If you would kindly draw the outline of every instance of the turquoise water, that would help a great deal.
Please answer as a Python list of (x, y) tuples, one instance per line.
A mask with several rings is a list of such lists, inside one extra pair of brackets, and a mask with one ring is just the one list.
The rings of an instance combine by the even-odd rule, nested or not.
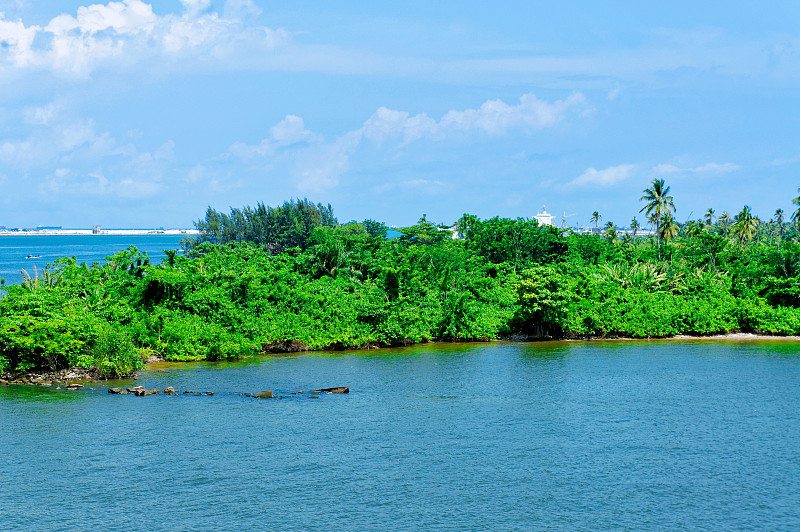
[[(178, 249), (180, 240), (186, 237), (170, 235), (151, 235), (129, 236), (100, 235), (60, 236), (26, 235), (14, 235), (12, 236), (0, 236), (0, 278), (11, 284), (20, 284), (23, 278), (19, 270), (24, 269), (32, 276), (34, 275), (34, 264), (39, 272), (47, 265), (64, 256), (75, 256), (79, 263), (84, 262), (89, 265), (125, 249), (132, 245), (142, 251), (146, 251), (153, 262), (160, 262), (164, 257), (163, 249)], [(26, 259), (30, 255), (41, 255), (39, 258)]]
[[(28, 530), (114, 529), (401, 530), (798, 530), (800, 523), (800, 347), (796, 342), (731, 343), (663, 341), (511, 344), (439, 344), (400, 349), (257, 358), (239, 362), (168, 365), (142, 372), (136, 384), (215, 392), (215, 396), (155, 396), (143, 398), (107, 394), (104, 383), (77, 392), (28, 387), (0, 387), (0, 469), (4, 478), (0, 498), (0, 528)], [(308, 394), (308, 389), (349, 385), (351, 394)], [(283, 398), (258, 401), (238, 394), (270, 389)]]

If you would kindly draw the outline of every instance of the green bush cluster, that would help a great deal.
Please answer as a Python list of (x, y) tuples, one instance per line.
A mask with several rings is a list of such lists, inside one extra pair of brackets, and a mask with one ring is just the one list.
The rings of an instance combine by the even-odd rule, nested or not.
[[(308, 203), (290, 204), (279, 212), (262, 209), (270, 221), (284, 214), (296, 230), (278, 245), (232, 240), (213, 245), (208, 237), (196, 240), (185, 256), (173, 254), (157, 266), (133, 247), (88, 267), (66, 257), (49, 266), (42, 278), (4, 287), (7, 294), (0, 302), (0, 370), (57, 369), (70, 366), (93, 368), (109, 376), (127, 375), (142, 367), (142, 357), (156, 354), (170, 360), (216, 360), (252, 355), (288, 341), (300, 342), (312, 349), (351, 348), (425, 341), (491, 339), (519, 333), (535, 337), (622, 336), (640, 338), (687, 334), (708, 335), (741, 330), (783, 335), (800, 333), (800, 244), (780, 239), (744, 244), (701, 229), (659, 244), (649, 238), (619, 238), (572, 234), (525, 219), (481, 219), (466, 215), (457, 223), (461, 239), (425, 220), (400, 230), (401, 236), (387, 241), (385, 225), (373, 221), (338, 225), (329, 210)], [(261, 235), (288, 235), (269, 225)], [(301, 245), (288, 248), (304, 231), (308, 233)], [(258, 220), (258, 215), (245, 210), (242, 220)], [(303, 226), (304, 212), (318, 221)], [(215, 222), (213, 212), (203, 223)]]

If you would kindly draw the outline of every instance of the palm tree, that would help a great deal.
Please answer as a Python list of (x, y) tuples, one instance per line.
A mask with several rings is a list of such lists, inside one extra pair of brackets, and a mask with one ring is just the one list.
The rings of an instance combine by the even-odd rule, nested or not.
[(597, 210), (592, 213), (592, 219), (591, 217), (590, 221), (595, 223), (595, 228), (597, 229), (599, 221), (603, 218), (602, 217)]
[(723, 211), (723, 212), (718, 218), (718, 223), (722, 224), (723, 230), (723, 236), (727, 236), (727, 230), (728, 226), (731, 221), (730, 217), (727, 211)]
[(670, 212), (667, 211), (663, 213), (658, 225), (660, 230), (659, 230), (658, 234), (662, 240), (667, 241), (675, 237), (680, 230), (680, 227)]
[(684, 225), (683, 230), (687, 237), (696, 237), (701, 234), (704, 230), (705, 226), (703, 222), (699, 221), (690, 220)]
[(709, 208), (704, 216), (704, 219), (707, 225), (710, 226), (713, 224), (713, 217), (715, 212), (713, 208)]
[(752, 214), (751, 208), (749, 206), (745, 205), (740, 213), (737, 214), (734, 220), (733, 231), (735, 236), (738, 238), (740, 246), (742, 245), (745, 239), (751, 240), (756, 233), (760, 220)]
[(644, 211), (652, 223), (656, 224), (657, 247), (660, 251), (661, 224), (664, 214), (670, 214), (671, 219), (670, 209), (674, 213), (676, 209), (673, 202), (673, 197), (668, 195), (671, 187), (665, 185), (665, 179), (653, 179), (650, 187), (644, 189), (643, 195), (639, 200), (647, 202), (640, 212)]
[[(798, 205), (798, 209), (795, 210), (792, 215), (791, 220), (800, 230), (800, 195), (792, 200), (793, 205)], [(800, 193), (800, 188), (798, 188), (798, 192)]]
[(640, 226), (638, 222), (634, 216), (630, 224), (631, 231), (632, 229), (632, 234), (633, 238), (635, 238), (637, 233), (640, 228)]
[(612, 221), (607, 222), (607, 223), (605, 227), (604, 236), (610, 241), (614, 241), (617, 235), (617, 233), (614, 225)]
[(784, 211), (780, 208), (775, 211), (774, 218), (776, 223), (778, 227), (779, 237), (779, 241), (782, 237), (783, 226), (784, 218)]

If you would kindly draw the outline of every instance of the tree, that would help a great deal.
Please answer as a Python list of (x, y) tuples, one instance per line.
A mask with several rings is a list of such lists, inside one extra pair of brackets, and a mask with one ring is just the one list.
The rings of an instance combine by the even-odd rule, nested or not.
[(596, 230), (598, 228), (598, 224), (602, 217), (597, 210), (592, 213), (592, 217), (589, 221), (594, 222)]
[(637, 233), (640, 228), (640, 226), (635, 216), (631, 221), (630, 227), (632, 231), (632, 235), (634, 239), (635, 238)]
[(612, 242), (617, 238), (617, 233), (613, 222), (609, 221), (605, 227), (604, 236), (610, 241), (608, 242)]
[(653, 179), (650, 187), (644, 189), (643, 194), (640, 200), (647, 202), (640, 212), (644, 211), (650, 220), (656, 225), (657, 247), (660, 251), (660, 239), (662, 234), (661, 225), (665, 219), (664, 214), (670, 214), (668, 219), (672, 219), (670, 211), (675, 212), (676, 210), (673, 201), (673, 197), (669, 195), (670, 187), (665, 185), (665, 179)]
[(680, 230), (680, 227), (672, 215), (669, 211), (665, 211), (662, 215), (659, 221), (659, 228), (658, 235), (665, 242), (675, 237)]
[(780, 240), (782, 237), (784, 217), (784, 211), (780, 208), (775, 211), (774, 218), (775, 222), (778, 226), (779, 238)]
[(237, 242), (249, 242), (277, 254), (289, 248), (299, 247), (304, 250), (314, 228), (319, 227), (335, 227), (339, 224), (334, 216), (331, 205), (314, 204), (307, 199), (299, 200), (293, 199), (276, 208), (266, 206), (259, 202), (256, 207), (231, 208), (230, 215), (215, 210), (209, 206), (204, 218), (194, 223), (199, 232), (197, 237), (186, 242), (189, 248), (194, 248), (205, 242), (216, 244), (229, 244)]
[[(792, 200), (792, 204), (799, 206), (792, 214), (791, 221), (795, 224), (798, 229), (800, 229), (800, 195)], [(798, 192), (800, 193), (800, 188), (798, 188)]]
[(683, 228), (684, 234), (688, 237), (692, 238), (696, 237), (705, 230), (705, 226), (703, 222), (699, 221), (690, 220), (685, 224)]
[(709, 208), (705, 214), (704, 216), (704, 220), (708, 226), (714, 225), (713, 224), (713, 220), (714, 214), (715, 212), (713, 208)]
[(730, 217), (727, 211), (723, 211), (723, 212), (718, 218), (718, 223), (722, 225), (723, 232), (723, 236), (727, 236), (727, 232), (728, 226), (731, 221)]
[(362, 225), (369, 236), (374, 238), (378, 238), (385, 239), (387, 235), (389, 227), (382, 223), (371, 219), (367, 219), (362, 222)]
[(760, 221), (757, 217), (753, 216), (750, 206), (745, 205), (740, 213), (737, 214), (734, 220), (733, 232), (739, 241), (739, 244), (742, 245), (745, 239), (749, 241), (755, 235)]

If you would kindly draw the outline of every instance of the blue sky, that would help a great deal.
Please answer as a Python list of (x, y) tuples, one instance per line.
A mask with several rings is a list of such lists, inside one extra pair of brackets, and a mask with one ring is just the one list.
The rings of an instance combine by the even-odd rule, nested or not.
[(93, 4), (78, 1), (0, 0), (0, 225), (28, 227), (39, 224), (72, 227), (189, 227), (210, 205), (219, 210), (262, 202), (275, 206), (294, 196), (332, 204), (339, 221), (370, 218), (401, 226), (413, 224), (423, 213), (434, 222), (450, 223), (466, 212), (480, 216), (531, 217), (543, 206), (571, 225), (588, 223), (593, 210), (622, 227), (639, 214), (641, 192), (653, 178), (664, 178), (671, 187), (680, 221), (700, 218), (709, 207), (734, 214), (747, 204), (765, 221), (779, 208), (791, 213), (800, 181), (800, 3), (774, 1), (758, 6), (750, 2), (565, 2), (350, 2), (227, 0), (125, 1)]

